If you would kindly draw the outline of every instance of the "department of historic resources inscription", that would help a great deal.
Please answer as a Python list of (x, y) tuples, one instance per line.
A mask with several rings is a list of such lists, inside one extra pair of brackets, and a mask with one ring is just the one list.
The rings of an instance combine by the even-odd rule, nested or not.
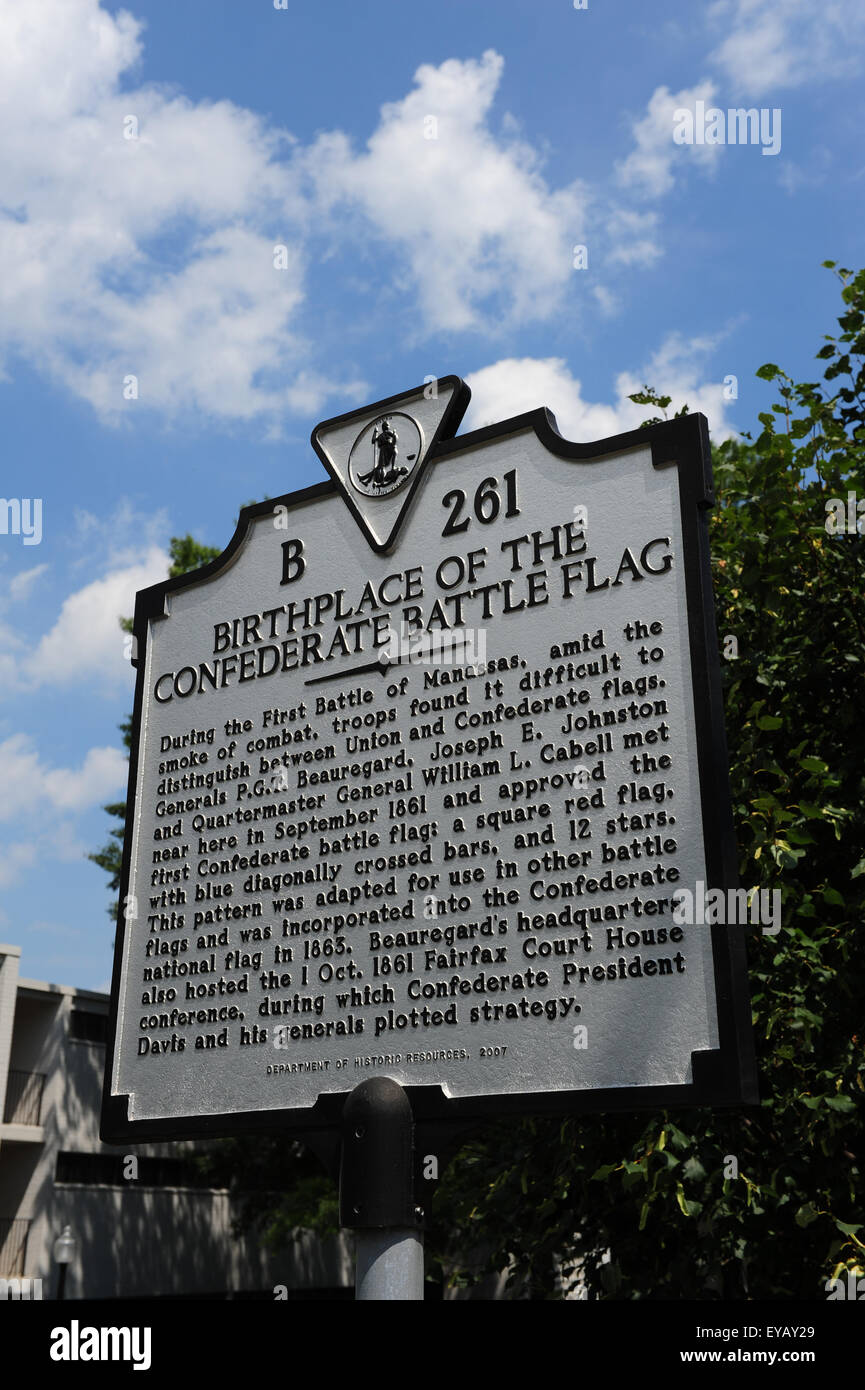
[(350, 1091), (364, 1076), (383, 1071), (405, 1086), (439, 1084), (450, 1098), (690, 1083), (692, 1052), (718, 1047), (713, 961), (708, 928), (675, 924), (672, 895), (706, 880), (677, 468), (653, 467), (648, 447), (577, 463), (553, 456), (530, 428), (431, 463), (391, 555), (375, 554), (336, 492), (254, 516), (243, 542), (217, 574), (167, 594), (166, 615), (147, 624), (137, 781), (111, 1091), (129, 1095), (129, 1120), (310, 1107), (322, 1093)]

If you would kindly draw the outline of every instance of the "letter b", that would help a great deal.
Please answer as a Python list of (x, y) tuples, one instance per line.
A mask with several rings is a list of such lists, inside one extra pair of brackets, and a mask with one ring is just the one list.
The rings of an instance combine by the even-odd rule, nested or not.
[(286, 584), (297, 581), (303, 574), (305, 570), (305, 561), (302, 557), (303, 551), (303, 542), (299, 539), (294, 539), (282, 543), (283, 560), (281, 584)]

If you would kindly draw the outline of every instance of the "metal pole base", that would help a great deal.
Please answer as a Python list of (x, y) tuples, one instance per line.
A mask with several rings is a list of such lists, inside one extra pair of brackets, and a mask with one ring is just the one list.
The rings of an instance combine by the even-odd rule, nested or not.
[(402, 1229), (356, 1230), (356, 1301), (424, 1301), (424, 1271), (423, 1238), (417, 1230)]
[(360, 1083), (349, 1095), (343, 1108), (340, 1174), (340, 1224), (356, 1233), (356, 1300), (361, 1301), (422, 1301), (424, 1297), (423, 1240), (420, 1227), (423, 1213), (413, 1200), (413, 1115), (407, 1094), (399, 1084), (388, 1077), (372, 1077)]

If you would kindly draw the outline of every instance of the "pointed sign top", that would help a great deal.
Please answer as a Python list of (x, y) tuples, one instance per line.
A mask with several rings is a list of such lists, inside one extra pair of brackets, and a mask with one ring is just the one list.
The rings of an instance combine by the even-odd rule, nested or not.
[(384, 554), (393, 544), (420, 483), (428, 458), (436, 445), (456, 432), (470, 399), (470, 388), (457, 376), (447, 376), (321, 423), (311, 433), (312, 446), (338, 487), (372, 549)]

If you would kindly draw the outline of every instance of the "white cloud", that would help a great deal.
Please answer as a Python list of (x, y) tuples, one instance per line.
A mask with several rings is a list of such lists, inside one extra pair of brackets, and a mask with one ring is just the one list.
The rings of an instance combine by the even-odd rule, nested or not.
[(813, 0), (716, 0), (708, 14), (717, 31), (724, 34), (710, 55), (710, 62), (721, 71), (736, 92), (756, 99), (781, 89), (851, 76), (861, 68), (861, 48), (865, 32), (865, 9), (860, 0), (826, 0), (816, 5)]
[[(120, 627), (120, 618), (133, 616), (136, 591), (166, 579), (169, 562), (166, 552), (153, 542), (136, 551), (122, 544), (123, 535), (112, 536), (107, 572), (67, 595), (51, 628), (35, 644), (7, 623), (0, 623), (0, 688), (6, 694), (47, 685), (64, 686), (87, 683), (100, 694), (130, 686), (129, 646), (131, 639)], [(126, 528), (122, 506), (114, 516), (121, 532)], [(16, 578), (28, 579), (44, 566)], [(92, 537), (89, 561), (92, 570)]]
[(413, 90), (402, 100), (382, 106), (380, 123), (363, 152), (356, 155), (343, 133), (322, 135), (304, 158), (321, 204), (346, 228), (347, 207), (377, 236), (400, 249), (403, 275), (416, 289), (426, 325), (434, 330), (479, 329), (504, 317), (515, 323), (546, 317), (556, 308), (573, 273), (573, 245), (584, 240), (587, 193), (578, 183), (555, 191), (543, 180), (536, 151), (512, 134), (513, 122), (504, 122), (505, 135), (495, 136), (489, 125), (490, 111), (502, 77), (503, 58), (490, 49), (477, 61), (448, 60), (437, 67), (422, 65), (415, 74)]
[[(36, 861), (39, 850), (38, 844), (25, 842), (4, 843), (0, 857), (0, 887), (7, 887), (19, 879)], [(8, 915), (4, 913), (2, 919), (4, 925), (9, 921)]]
[[(33, 878), (33, 870), (45, 877), (48, 864), (80, 864), (94, 848), (93, 836), (82, 839), (76, 828), (80, 814), (121, 795), (127, 786), (128, 764), (117, 749), (91, 749), (78, 772), (65, 769), (50, 769), (41, 763), (29, 738), (19, 733), (0, 745), (0, 775), (8, 774), (23, 798), (14, 828), (20, 836), (25, 830), (32, 830), (31, 839), (6, 842), (0, 839), (0, 887), (8, 887), (25, 877)], [(13, 819), (8, 813), (2, 813), (0, 821)], [(9, 919), (0, 913), (0, 925)]]
[[(64, 120), (69, 112), (88, 111), (114, 91), (118, 74), (134, 65), (140, 54), (139, 38), (142, 25), (124, 10), (112, 17), (93, 0), (81, 4), (74, 0), (43, 0), (37, 9), (14, 0), (3, 7), (4, 44), (0, 48), (0, 100), (9, 112), (37, 107), (45, 120)], [(34, 91), (30, 59), (38, 54), (41, 80)]]
[(504, 359), (466, 377), (473, 394), (466, 422), (467, 430), (502, 420), (545, 405), (555, 414), (559, 430), (565, 438), (579, 442), (593, 442), (635, 428), (657, 412), (652, 408), (635, 404), (627, 398), (646, 385), (673, 399), (667, 413), (670, 417), (686, 402), (692, 412), (702, 411), (707, 417), (714, 437), (721, 440), (733, 432), (727, 417), (723, 382), (706, 381), (702, 374), (704, 360), (717, 345), (714, 339), (683, 340), (678, 334), (668, 337), (640, 372), (622, 372), (616, 378), (614, 404), (585, 401), (582, 386), (562, 358), (532, 359)]
[[(300, 228), (308, 212), (297, 193), (297, 180), (284, 156), (293, 143), (287, 135), (227, 101), (194, 103), (153, 86), (135, 88), (129, 80), (141, 50), (141, 24), (123, 11), (111, 16), (94, 0), (6, 0), (0, 11), (0, 157), (4, 170), (0, 224), (0, 258), (7, 269), (0, 283), (0, 354), (20, 353), (92, 404), (103, 417), (119, 419), (137, 409), (201, 410), (216, 418), (246, 419), (291, 407), (298, 377), (304, 397), (320, 405), (335, 387), (325, 376), (308, 374), (308, 348), (295, 329), (305, 278)], [(129, 374), (138, 377), (139, 400), (123, 400), (123, 381)], [(287, 246), (286, 269), (274, 269), (274, 244)], [(123, 138), (129, 116), (138, 122), (138, 139)]]
[(614, 317), (620, 310), (621, 304), (619, 297), (602, 285), (593, 286), (592, 294), (604, 318)]
[(660, 234), (658, 214), (653, 212), (641, 212), (617, 207), (610, 213), (606, 228), (606, 235), (609, 246), (606, 256), (606, 263), (633, 266), (650, 267), (663, 253)]
[[(413, 305), (418, 337), (437, 332), (488, 331), (553, 318), (582, 293), (573, 247), (588, 244), (593, 273), (585, 312), (612, 314), (621, 306), (602, 273), (651, 268), (663, 253), (658, 214), (629, 205), (668, 194), (681, 168), (714, 169), (721, 146), (674, 143), (674, 111), (717, 100), (717, 83), (706, 79), (678, 92), (659, 86), (632, 125), (633, 144), (607, 184), (555, 186), (545, 174), (541, 156), (500, 103), (505, 62), (497, 52), (419, 66), (408, 94), (382, 105), (377, 125), (363, 147), (337, 129), (303, 146), (285, 130), (228, 101), (193, 101), (159, 85), (135, 83), (144, 35), (141, 23), (125, 11), (110, 13), (93, 0), (5, 0), (0, 11), (0, 158), (4, 167), (0, 228), (0, 258), (9, 269), (0, 282), (0, 359), (21, 355), (91, 404), (104, 420), (123, 421), (153, 407), (170, 416), (193, 411), (221, 421), (260, 419), (266, 438), (277, 437), (285, 413), (316, 414), (330, 396), (359, 401), (367, 388), (357, 377), (340, 382), (306, 339), (306, 287), (313, 258), (344, 266), (345, 286), (369, 294), (383, 268), (383, 295), (406, 308), (398, 329), (405, 337)], [(714, 70), (742, 88), (805, 80), (809, 60), (828, 69), (844, 61), (843, 32), (865, 32), (852, 0), (830, 0), (818, 9), (802, 0), (718, 0), (712, 9)], [(136, 377), (138, 398), (123, 400), (124, 380)], [(283, 269), (274, 269), (275, 245), (285, 246)], [(133, 120), (138, 138), (123, 138)]]
[[(154, 404), (171, 414), (198, 410), (214, 418), (245, 419), (285, 408), (289, 393), (279, 371), (287, 353), (299, 354), (302, 345), (288, 332), (288, 323), (301, 298), (299, 256), (294, 250), (288, 272), (273, 271), (273, 240), (238, 227), (222, 228), (200, 238), (191, 249), (192, 259), (180, 272), (155, 275), (146, 291), (136, 298), (113, 295), (102, 299), (99, 354), (93, 352), (87, 365), (65, 364), (65, 380), (102, 415), (123, 412), (129, 417), (137, 409)], [(138, 397), (123, 403), (123, 383), (132, 374)], [(325, 398), (330, 387), (320, 378), (315, 405)]]
[(47, 564), (40, 564), (28, 570), (20, 572), (9, 581), (9, 597), (15, 601), (25, 600), (30, 594), (35, 583), (49, 568)]
[(107, 687), (129, 682), (130, 664), (123, 651), (126, 637), (119, 624), (120, 617), (132, 616), (136, 591), (165, 579), (169, 560), (163, 550), (152, 546), (139, 561), (114, 570), (73, 593), (64, 601), (59, 615), (51, 630), (42, 637), (34, 651), (19, 663), (20, 679), (25, 686), (48, 684), (63, 685), (86, 680)]
[(607, 405), (589, 403), (583, 399), (581, 382), (573, 377), (563, 358), (512, 358), (502, 360), (469, 375), (466, 380), (473, 393), (465, 428), (470, 429), (502, 420), (545, 405), (555, 414), (560, 432), (567, 438), (575, 440), (599, 439), (631, 427), (631, 422), (625, 423), (621, 412)]
[(804, 167), (792, 159), (786, 158), (778, 171), (778, 181), (782, 188), (791, 195), (798, 193), (802, 188), (813, 189), (821, 187), (832, 174), (837, 162), (835, 153), (823, 144), (810, 149), (810, 167)]
[[(860, 0), (829, 0), (817, 6), (810, 0), (715, 0), (706, 14), (716, 41), (705, 60), (724, 79), (724, 93), (715, 81), (704, 78), (692, 87), (673, 94), (666, 85), (655, 88), (643, 115), (632, 123), (634, 149), (616, 165), (616, 182), (637, 197), (657, 199), (672, 191), (676, 174), (695, 164), (710, 174), (716, 170), (722, 144), (675, 144), (673, 137), (675, 111), (695, 111), (696, 101), (725, 109), (810, 82), (832, 80), (855, 74), (862, 67), (861, 52), (865, 34), (865, 7)], [(655, 238), (628, 234), (635, 231), (633, 210), (616, 211), (608, 219), (608, 233), (615, 246), (611, 258), (623, 264), (652, 264)], [(796, 175), (781, 175), (784, 185), (792, 188)]]
[(128, 773), (128, 761), (125, 753), (120, 749), (109, 747), (89, 749), (83, 763), (78, 770), (54, 769), (47, 774), (47, 780), (50, 784), (49, 799), (58, 810), (74, 811), (101, 804), (106, 796), (126, 788)]
[(692, 413), (700, 412), (706, 415), (713, 438), (719, 442), (733, 434), (734, 430), (728, 417), (729, 403), (725, 396), (725, 373), (720, 382), (707, 377), (708, 360), (715, 355), (722, 340), (728, 335), (729, 328), (718, 335), (688, 338), (676, 332), (667, 335), (645, 365), (637, 371), (624, 371), (616, 377), (617, 400), (640, 412), (637, 424), (657, 413), (653, 408), (634, 405), (626, 399), (647, 384), (660, 393), (672, 397), (667, 413), (670, 417), (686, 402)]
[(19, 686), (19, 665), (27, 656), (29, 648), (24, 637), (7, 623), (0, 621), (0, 693), (8, 693)]
[(81, 938), (83, 934), (81, 928), (74, 928), (63, 924), (47, 921), (36, 921), (29, 924), (28, 932), (41, 935), (64, 938)]
[(31, 737), (19, 732), (0, 742), (0, 782), (5, 793), (0, 800), (0, 820), (14, 820), (40, 806), (48, 806), (60, 812), (79, 811), (102, 803), (106, 797), (126, 787), (128, 761), (121, 750), (108, 747), (90, 749), (79, 769), (51, 768), (42, 761)]
[(618, 183), (636, 194), (656, 199), (669, 192), (674, 185), (673, 166), (675, 161), (681, 168), (684, 161), (697, 164), (705, 171), (713, 170), (721, 147), (714, 145), (678, 145), (674, 141), (675, 112), (680, 109), (694, 110), (697, 99), (704, 101), (707, 107), (714, 103), (717, 93), (715, 85), (707, 80), (673, 94), (665, 85), (656, 89), (649, 100), (645, 115), (632, 124), (635, 147), (627, 157), (616, 166)]
[[(331, 395), (358, 400), (367, 387), (356, 379), (337, 383), (314, 363), (300, 324), (312, 242), (326, 224), (345, 240), (389, 247), (399, 287), (410, 289), (420, 306), (419, 332), (543, 318), (554, 312), (572, 275), (572, 247), (583, 238), (588, 196), (582, 187), (550, 188), (542, 176), (539, 157), (506, 116), (495, 133), (489, 121), (504, 65), (498, 54), (419, 67), (410, 94), (385, 106), (364, 151), (355, 154), (343, 132), (328, 133), (304, 150), (288, 133), (228, 101), (194, 102), (153, 84), (134, 86), (135, 69), (142, 50), (142, 25), (126, 11), (111, 15), (94, 0), (6, 0), (0, 12), (0, 156), (4, 169), (0, 233), (0, 258), (8, 270), (0, 283), (0, 363), (19, 353), (85, 400), (106, 420), (119, 422), (152, 407), (168, 415), (197, 411), (219, 420), (262, 420), (269, 431), (286, 411), (315, 413)], [(436, 139), (423, 138), (427, 117), (437, 121)], [(282, 269), (274, 266), (275, 246), (285, 247)]]

